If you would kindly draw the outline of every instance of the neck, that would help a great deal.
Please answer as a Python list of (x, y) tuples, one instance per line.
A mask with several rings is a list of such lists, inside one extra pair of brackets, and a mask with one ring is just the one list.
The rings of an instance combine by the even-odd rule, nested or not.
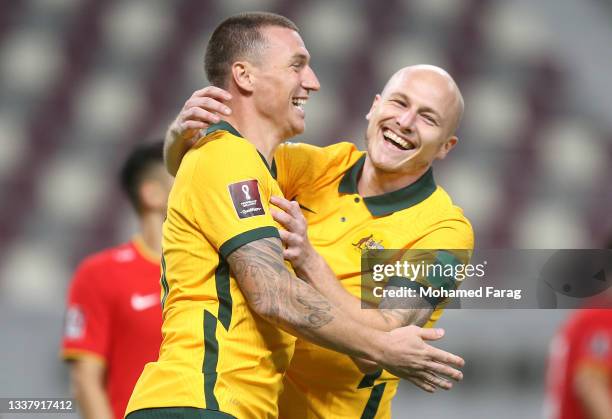
[(253, 144), (264, 157), (270, 166), (276, 149), (284, 140), (279, 128), (266, 118), (263, 118), (254, 111), (253, 108), (246, 103), (239, 101), (233, 101), (229, 105), (232, 109), (232, 115), (224, 118), (230, 124), (246, 139)]
[(393, 173), (381, 171), (375, 167), (367, 154), (364, 164), (362, 172), (358, 182), (358, 191), (360, 195), (364, 197), (381, 195), (399, 190), (414, 183), (426, 173), (429, 167), (424, 168), (415, 173)]
[(140, 223), (140, 234), (146, 246), (152, 251), (161, 256), (162, 249), (161, 245), (162, 229), (164, 218), (164, 214), (157, 212), (148, 212), (141, 215), (139, 219)]

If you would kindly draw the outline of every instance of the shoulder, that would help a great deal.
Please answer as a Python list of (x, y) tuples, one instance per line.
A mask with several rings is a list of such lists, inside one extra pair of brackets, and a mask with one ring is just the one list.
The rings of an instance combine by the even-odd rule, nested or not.
[(472, 231), (472, 227), (462, 208), (454, 204), (450, 196), (441, 186), (438, 186), (430, 198), (432, 208), (436, 210), (432, 212), (436, 222), (447, 221), (463, 229)]
[(277, 147), (276, 155), (282, 156), (285, 155), (292, 155), (298, 153), (312, 154), (329, 157), (334, 156), (345, 156), (351, 153), (358, 153), (362, 154), (352, 142), (339, 142), (325, 147), (299, 142), (286, 142)]
[(184, 159), (195, 168), (204, 165), (208, 168), (212, 167), (225, 168), (240, 167), (245, 164), (251, 165), (260, 166), (262, 159), (255, 146), (247, 140), (243, 138), (237, 137), (229, 133), (223, 132), (213, 134), (200, 140), (187, 154)]
[(115, 270), (117, 266), (136, 260), (138, 255), (133, 246), (129, 243), (125, 243), (120, 245), (102, 250), (86, 257), (77, 267), (74, 278), (75, 282), (86, 282), (97, 281), (106, 282), (109, 275)]
[(592, 328), (603, 327), (612, 330), (612, 310), (602, 309), (581, 309), (574, 313), (569, 322), (570, 326), (575, 329), (583, 331)]

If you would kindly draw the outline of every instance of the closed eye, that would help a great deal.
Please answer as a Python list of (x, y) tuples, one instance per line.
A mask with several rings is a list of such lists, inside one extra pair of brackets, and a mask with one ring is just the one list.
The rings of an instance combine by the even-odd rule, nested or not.
[(291, 64), (291, 68), (292, 68), (297, 71), (301, 70), (305, 65), (305, 62), (301, 61), (297, 62), (295, 62)]
[(437, 126), (438, 125), (437, 122), (434, 117), (428, 114), (422, 114), (421, 116), (424, 118), (429, 125), (433, 125)]

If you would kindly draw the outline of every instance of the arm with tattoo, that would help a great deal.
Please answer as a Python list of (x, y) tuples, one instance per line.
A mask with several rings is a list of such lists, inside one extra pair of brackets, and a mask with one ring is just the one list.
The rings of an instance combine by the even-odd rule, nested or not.
[[(275, 238), (265, 238), (247, 244), (234, 251), (228, 258), (231, 270), (252, 310), (271, 322), (299, 337), (304, 338), (331, 349), (351, 354), (361, 353), (359, 356), (371, 357), (378, 349), (372, 345), (364, 344), (363, 340), (368, 340), (367, 334), (355, 331), (360, 328), (353, 321), (349, 321), (345, 315), (333, 306), (311, 286), (298, 279), (286, 269), (282, 256), (282, 246), (280, 240)], [(379, 332), (375, 337), (382, 340), (384, 335)]]
[(459, 357), (426, 344), (425, 340), (439, 339), (444, 334), (441, 330), (423, 329), (413, 326), (401, 328), (388, 332), (382, 332), (359, 323), (333, 305), (310, 285), (300, 280), (287, 270), (284, 264), (281, 240), (274, 238), (264, 238), (247, 244), (234, 251), (228, 258), (230, 268), (252, 310), (268, 321), (299, 337), (333, 350), (353, 356), (371, 360), (396, 375), (414, 382), (426, 391), (433, 391), (437, 388), (452, 388), (451, 382), (443, 377), (461, 380), (461, 372), (452, 367), (462, 367), (464, 361)]
[(462, 377), (461, 372), (452, 367), (463, 367), (463, 360), (459, 357), (429, 345), (424, 341), (442, 338), (443, 331), (410, 326), (384, 332), (365, 326), (334, 306), (310, 285), (300, 280), (287, 270), (283, 261), (283, 250), (280, 239), (266, 238), (247, 243), (229, 255), (228, 260), (231, 270), (251, 309), (268, 321), (273, 323), (295, 335), (327, 348), (356, 357), (361, 357), (375, 362), (395, 375), (408, 379), (427, 391), (433, 391), (437, 388), (452, 388), (451, 382), (441, 376), (450, 377), (459, 381)]
[[(284, 258), (291, 262), (298, 277), (307, 282), (336, 306), (361, 323), (378, 330), (387, 331), (412, 324), (420, 326), (426, 323), (433, 311), (432, 307), (425, 301), (418, 298), (384, 299), (377, 309), (363, 310), (361, 301), (346, 291), (322, 256), (317, 253), (309, 242), (306, 230), (307, 224), (297, 202), (278, 197), (272, 197), (271, 203), (284, 211), (272, 210), (272, 217), (286, 229), (280, 231), (281, 238), (286, 248), (283, 253)], [(396, 288), (388, 284), (387, 289)]]
[[(360, 323), (382, 331), (390, 331), (397, 328), (410, 325), (424, 326), (433, 312), (433, 308), (427, 302), (417, 298), (383, 299), (377, 309), (363, 309), (361, 300), (346, 291), (322, 256), (314, 254), (305, 264), (294, 266), (299, 277), (310, 284), (336, 306), (340, 308)], [(387, 285), (386, 289), (399, 289), (399, 287)]]

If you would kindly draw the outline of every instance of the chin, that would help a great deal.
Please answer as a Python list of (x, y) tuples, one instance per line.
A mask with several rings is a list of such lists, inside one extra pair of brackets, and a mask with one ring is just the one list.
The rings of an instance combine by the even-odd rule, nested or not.
[(374, 168), (380, 172), (387, 173), (398, 173), (399, 171), (399, 166), (395, 164), (378, 164), (374, 163)]
[(373, 167), (377, 170), (383, 172), (387, 173), (390, 172), (397, 172), (400, 165), (399, 163), (390, 161), (382, 161), (379, 159), (374, 159), (371, 159)]
[(290, 136), (290, 138), (299, 135), (303, 134), (303, 133), (305, 129), (305, 125), (303, 122), (300, 124), (294, 124), (291, 126), (291, 130), (292, 132)]

